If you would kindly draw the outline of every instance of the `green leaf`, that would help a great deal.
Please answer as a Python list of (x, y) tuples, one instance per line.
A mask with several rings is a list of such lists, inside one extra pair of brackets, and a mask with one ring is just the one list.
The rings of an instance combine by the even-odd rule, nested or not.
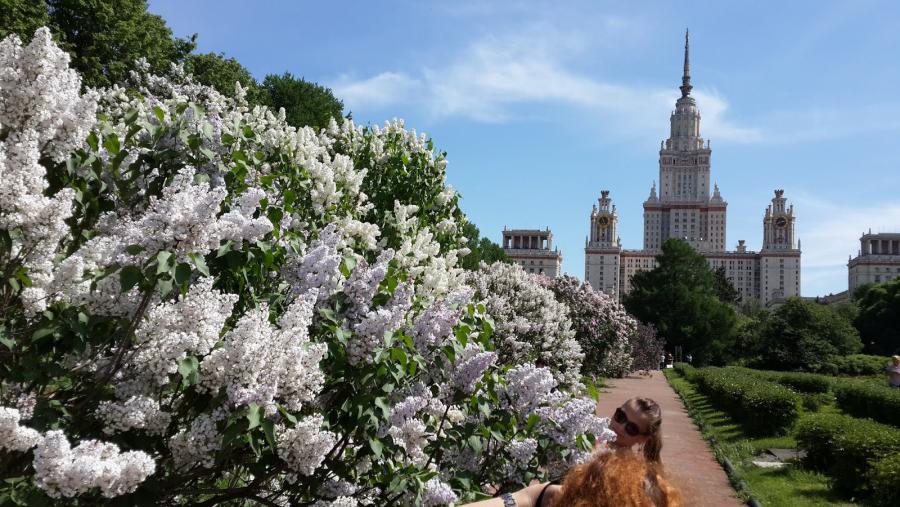
[(195, 253), (191, 253), (187, 255), (193, 262), (195, 267), (199, 272), (205, 276), (210, 276), (209, 268), (208, 267), (203, 256)]
[(145, 247), (141, 245), (137, 244), (132, 244), (134, 245), (129, 245), (126, 249), (127, 253), (131, 255), (136, 255), (141, 252), (145, 250)]
[(95, 132), (91, 132), (87, 137), (86, 141), (93, 151), (97, 151), (99, 146), (99, 140)]
[(185, 386), (194, 385), (199, 383), (199, 360), (194, 356), (189, 356), (179, 361), (178, 371), (182, 378)]
[(120, 150), (120, 143), (118, 137), (115, 135), (110, 135), (105, 137), (104, 142), (104, 147), (113, 155), (117, 155)]
[(173, 281), (170, 279), (161, 279), (156, 283), (162, 297), (166, 297), (172, 291), (173, 287)]
[(161, 123), (163, 123), (165, 118), (165, 113), (161, 107), (160, 106), (156, 106), (152, 109), (153, 113), (159, 121)]
[(32, 342), (40, 341), (39, 340), (51, 335), (55, 332), (55, 328), (50, 327), (48, 328), (42, 328), (37, 330), (33, 333), (31, 338)]
[(375, 438), (371, 438), (369, 441), (370, 448), (372, 449), (373, 453), (376, 458), (380, 458), (383, 450), (383, 443), (379, 439)]
[(467, 441), (470, 447), (478, 453), (482, 452), (482, 444), (480, 438), (477, 436), (473, 435), (468, 438)]
[(261, 423), (265, 436), (270, 448), (275, 449), (275, 445), (274, 422), (267, 419)]
[(129, 291), (141, 281), (143, 275), (140, 269), (135, 266), (126, 266), (120, 270), (120, 278), (121, 292), (124, 293)]
[(14, 348), (15, 344), (15, 340), (9, 337), (5, 336), (0, 336), (0, 343), (1, 343), (11, 350)]
[(255, 404), (250, 404), (248, 409), (247, 418), (249, 422), (249, 429), (255, 428), (259, 426), (261, 422), (261, 411), (259, 406)]
[(384, 397), (376, 397), (374, 402), (377, 407), (381, 410), (384, 419), (387, 419), (390, 415), (391, 409), (390, 405), (386, 401)]
[(167, 251), (161, 251), (157, 254), (156, 258), (158, 266), (157, 267), (157, 273), (155, 274), (160, 274), (168, 272), (170, 268), (170, 261), (174, 262), (174, 260), (171, 253)]
[(189, 280), (192, 272), (192, 269), (190, 265), (186, 263), (179, 263), (175, 270), (175, 280), (177, 284), (182, 284)]

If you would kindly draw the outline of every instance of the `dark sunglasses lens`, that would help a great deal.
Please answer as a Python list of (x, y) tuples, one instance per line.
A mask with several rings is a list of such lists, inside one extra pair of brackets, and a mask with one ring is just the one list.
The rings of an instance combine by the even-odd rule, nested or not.
[(636, 436), (641, 432), (635, 423), (629, 421), (629, 422), (625, 424), (625, 429), (627, 433), (631, 436)]
[(615, 413), (614, 416), (615, 421), (621, 424), (627, 420), (626, 414), (620, 409), (622, 408), (618, 408)]

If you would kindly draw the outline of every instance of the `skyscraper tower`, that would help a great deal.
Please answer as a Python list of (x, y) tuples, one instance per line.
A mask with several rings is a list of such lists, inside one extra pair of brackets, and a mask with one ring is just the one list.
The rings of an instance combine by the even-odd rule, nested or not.
[(670, 117), (670, 137), (662, 142), (659, 154), (659, 190), (657, 199), (655, 187), (644, 206), (644, 249), (650, 250), (657, 249), (669, 238), (684, 239), (700, 252), (725, 251), (726, 204), (716, 186), (714, 195), (709, 194), (715, 188), (710, 185), (711, 155), (709, 144), (700, 135), (700, 114), (692, 92), (689, 50), (689, 33), (686, 31), (681, 94)]

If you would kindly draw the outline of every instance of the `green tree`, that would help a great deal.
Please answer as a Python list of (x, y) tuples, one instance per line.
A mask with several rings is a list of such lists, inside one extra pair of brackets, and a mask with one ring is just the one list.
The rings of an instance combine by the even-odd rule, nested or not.
[(262, 83), (262, 87), (266, 102), (272, 109), (277, 110), (283, 107), (286, 111), (286, 119), (289, 124), (296, 127), (309, 126), (316, 128), (326, 128), (331, 118), (341, 121), (344, 103), (335, 97), (330, 89), (315, 83), (296, 78), (287, 71), (282, 75), (267, 75)]
[(125, 81), (138, 59), (144, 58), (155, 73), (167, 73), (171, 62), (181, 62), (194, 49), (196, 35), (188, 39), (174, 38), (171, 30), (161, 17), (148, 12), (146, 0), (48, 0), (51, 28), (60, 40), (61, 44), (72, 56), (72, 66), (82, 75), (84, 86), (107, 86)]
[(482, 260), (488, 264), (499, 261), (504, 262), (510, 262), (507, 256), (501, 246), (486, 237), (482, 237), (478, 228), (471, 222), (466, 222), (462, 228), (463, 234), (467, 239), (466, 247), (471, 251), (470, 254), (464, 257), (461, 262), (461, 267), (468, 270), (477, 271)]
[(45, 0), (0, 0), (0, 40), (11, 34), (17, 34), (21, 40), (27, 43), (38, 28), (49, 24), (49, 13)]
[(740, 293), (734, 286), (731, 279), (726, 276), (726, 271), (724, 266), (720, 266), (714, 270), (714, 286), (719, 300), (725, 303), (736, 305), (742, 300)]
[(863, 286), (855, 294), (859, 307), (859, 314), (854, 323), (860, 333), (865, 352), (870, 354), (889, 355), (900, 353), (900, 278), (885, 283)]
[(733, 307), (720, 301), (716, 285), (716, 276), (704, 257), (699, 254), (687, 243), (681, 240), (669, 239), (662, 247), (662, 253), (657, 257), (658, 267), (652, 270), (638, 272), (631, 279), (632, 290), (625, 296), (624, 303), (627, 310), (641, 321), (654, 325), (669, 346), (683, 346), (685, 353), (691, 353), (697, 363), (718, 362), (722, 360), (721, 351), (726, 350), (733, 339), (736, 325), (736, 315)]
[(217, 54), (212, 52), (204, 54), (190, 54), (185, 61), (185, 70), (191, 74), (197, 82), (213, 87), (221, 93), (230, 97), (234, 96), (236, 82), (240, 82), (247, 93), (247, 99), (250, 104), (258, 104), (266, 102), (259, 85), (247, 69), (234, 58), (227, 58), (221, 53)]
[(862, 347), (858, 332), (845, 318), (836, 312), (817, 303), (796, 298), (789, 298), (780, 306), (771, 312), (761, 328), (757, 343), (757, 355), (761, 366), (771, 369), (818, 371), (835, 356), (858, 353)]

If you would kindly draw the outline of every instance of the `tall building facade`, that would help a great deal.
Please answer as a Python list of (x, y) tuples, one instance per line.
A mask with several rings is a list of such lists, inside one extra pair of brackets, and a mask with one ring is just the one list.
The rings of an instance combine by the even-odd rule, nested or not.
[(502, 239), (502, 248), (509, 258), (514, 262), (522, 266), (526, 272), (544, 275), (550, 277), (557, 277), (561, 274), (562, 254), (553, 245), (553, 235), (549, 228), (543, 230), (537, 229), (510, 229), (504, 228)]
[(900, 277), (900, 233), (888, 233), (874, 234), (863, 234), (860, 240), (860, 249), (857, 257), (850, 259), (848, 263), (848, 282), (849, 294), (853, 294), (859, 286), (868, 283), (883, 283)]
[(727, 204), (715, 183), (711, 184), (711, 150), (709, 141), (702, 138), (700, 128), (701, 115), (692, 93), (688, 37), (686, 33), (681, 94), (670, 117), (670, 137), (661, 142), (659, 153), (659, 188), (654, 181), (648, 198), (643, 202), (643, 248), (639, 250), (623, 249), (618, 234), (618, 213), (608, 190), (603, 190), (591, 213), (589, 234), (585, 244), (585, 280), (597, 289), (619, 298), (631, 289), (631, 278), (636, 272), (656, 268), (655, 258), (664, 242), (672, 238), (682, 239), (707, 258), (712, 268), (724, 267), (726, 275), (745, 300), (755, 300), (766, 306), (800, 294), (800, 243), (795, 234), (795, 217), (793, 207), (788, 205), (783, 190), (777, 190), (763, 217), (763, 241), (760, 251), (748, 251), (744, 240), (740, 240), (735, 251), (726, 251)]

